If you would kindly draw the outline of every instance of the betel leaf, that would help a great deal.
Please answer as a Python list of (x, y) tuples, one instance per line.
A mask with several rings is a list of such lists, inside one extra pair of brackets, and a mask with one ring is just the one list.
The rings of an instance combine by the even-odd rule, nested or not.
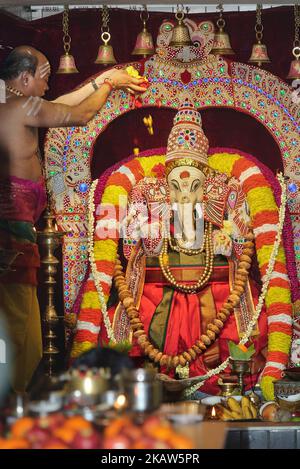
[(129, 353), (130, 349), (131, 351), (132, 346), (131, 342), (129, 340), (126, 340), (118, 342), (109, 341), (109, 344), (108, 342), (107, 347), (115, 350), (121, 353)]
[[(239, 345), (234, 343), (233, 341), (229, 341), (229, 350), (231, 358), (238, 360), (246, 360), (250, 359), (255, 352), (254, 344), (253, 343), (247, 348), (243, 346), (243, 348)], [(244, 347), (247, 350), (243, 350)]]

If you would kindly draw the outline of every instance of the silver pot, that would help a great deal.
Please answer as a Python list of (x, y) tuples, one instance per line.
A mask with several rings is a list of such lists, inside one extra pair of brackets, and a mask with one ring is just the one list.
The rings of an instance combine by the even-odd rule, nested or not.
[(135, 370), (126, 370), (122, 375), (122, 381), (127, 401), (128, 410), (135, 412), (150, 412), (159, 408), (162, 401), (162, 385), (155, 377), (155, 373), (144, 369), (140, 368)]

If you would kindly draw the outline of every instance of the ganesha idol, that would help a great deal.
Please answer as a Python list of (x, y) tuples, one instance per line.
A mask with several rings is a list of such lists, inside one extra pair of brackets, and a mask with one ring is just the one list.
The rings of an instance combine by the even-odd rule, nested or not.
[[(94, 322), (90, 334), (97, 333), (99, 343), (104, 346), (109, 342), (131, 344), (128, 353), (140, 364), (155, 366), (160, 374), (175, 379), (199, 377), (202, 393), (219, 394), (218, 380), (220, 374), (230, 374), (228, 341), (254, 346), (256, 350), (248, 386), (252, 386), (260, 378), (265, 380), (265, 394), (270, 398), (272, 382), (280, 377), (287, 360), (291, 331), (291, 307), (289, 296), (285, 305), (278, 303), (271, 312), (266, 310), (266, 306), (274, 307), (270, 294), (264, 306), (261, 294), (284, 284), (289, 295), (289, 284), (284, 262), (279, 262), (273, 249), (275, 238), (279, 239), (278, 226), (278, 213), (259, 231), (255, 217), (256, 202), (248, 197), (239, 179), (214, 168), (213, 157), (208, 158), (209, 143), (202, 129), (201, 114), (186, 100), (176, 114), (168, 142), (166, 155), (158, 158), (149, 175), (141, 178), (131, 189), (125, 202), (120, 203), (126, 213), (120, 217), (119, 253), (114, 259), (113, 284), (109, 299), (105, 284), (106, 273), (97, 271), (97, 264), (108, 262), (106, 250), (99, 247), (96, 240), (104, 236), (103, 231), (109, 224), (99, 212), (106, 212), (104, 199), (95, 221), (94, 244), (91, 273), (86, 283), (81, 315), (78, 321), (74, 348), (81, 339), (81, 329), (85, 329), (93, 309), (89, 300), (94, 289), (101, 297), (98, 323)], [(272, 223), (272, 244), (268, 248), (268, 262), (272, 257), (274, 269), (281, 271), (277, 274), (267, 269), (268, 263), (258, 273), (260, 237)], [(276, 342), (267, 344), (273, 327), (273, 341), (280, 341), (285, 333), (288, 338), (283, 362), (277, 362)], [(130, 178), (139, 161), (133, 161), (130, 167), (121, 167), (120, 172)], [(250, 168), (243, 172), (242, 181), (257, 173)], [(276, 333), (277, 321), (282, 322), (284, 328)], [(107, 246), (118, 241), (109, 238)], [(150, 165), (151, 156), (148, 163), (144, 157), (144, 165)], [(257, 228), (251, 226), (254, 218)]]

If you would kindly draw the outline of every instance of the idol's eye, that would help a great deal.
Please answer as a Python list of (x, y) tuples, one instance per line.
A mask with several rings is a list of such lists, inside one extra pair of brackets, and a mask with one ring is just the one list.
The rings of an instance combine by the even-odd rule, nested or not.
[(198, 180), (194, 180), (192, 184), (191, 191), (191, 192), (195, 192), (200, 186), (201, 185), (200, 180), (196, 179)]
[(180, 188), (178, 182), (175, 180), (171, 180), (171, 184), (174, 189), (176, 190), (180, 190)]
[(200, 41), (196, 40), (194, 41), (193, 42), (193, 46), (199, 48), (201, 44)]

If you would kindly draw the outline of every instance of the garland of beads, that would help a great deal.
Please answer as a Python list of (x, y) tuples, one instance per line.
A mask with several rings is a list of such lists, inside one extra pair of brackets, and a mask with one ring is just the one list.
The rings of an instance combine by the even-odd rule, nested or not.
[[(277, 232), (271, 255), (269, 261), (265, 276), (265, 280), (263, 284), (261, 292), (256, 308), (255, 312), (242, 339), (240, 340), (239, 344), (244, 344), (248, 341), (253, 328), (260, 315), (274, 268), (275, 263), (282, 237), (282, 234), (285, 217), (287, 197), (286, 196), (286, 186), (283, 174), (279, 173), (277, 176), (281, 189), (281, 196), (279, 212), (279, 219)], [(229, 357), (216, 368), (211, 370), (204, 376), (202, 378), (201, 382), (196, 384), (185, 390), (185, 397), (190, 397), (203, 385), (206, 380), (220, 373), (226, 369), (229, 363)]]
[(219, 334), (231, 312), (239, 304), (241, 295), (244, 291), (251, 263), (251, 258), (254, 252), (253, 233), (250, 231), (246, 237), (247, 241), (244, 244), (238, 267), (235, 276), (233, 289), (224, 303), (213, 322), (208, 324), (205, 334), (202, 334), (193, 346), (179, 355), (173, 356), (164, 354), (153, 346), (145, 332), (144, 327), (139, 316), (139, 312), (134, 303), (134, 299), (127, 285), (121, 262), (118, 255), (116, 260), (114, 276), (115, 285), (118, 291), (120, 301), (122, 302), (130, 321), (130, 325), (134, 336), (146, 355), (152, 360), (162, 366), (167, 366), (168, 369), (175, 368), (179, 365), (183, 367), (189, 363), (196, 359), (197, 355), (201, 355), (216, 339), (216, 336)]
[(202, 275), (199, 279), (196, 284), (192, 285), (179, 284), (174, 277), (169, 268), (168, 261), (168, 238), (165, 238), (163, 242), (163, 247), (161, 252), (159, 255), (159, 261), (162, 272), (167, 281), (177, 289), (183, 292), (188, 293), (195, 293), (205, 286), (210, 279), (213, 268), (213, 256), (212, 233), (212, 225), (213, 224), (209, 223), (208, 228), (208, 232), (205, 236), (205, 266), (204, 271)]

